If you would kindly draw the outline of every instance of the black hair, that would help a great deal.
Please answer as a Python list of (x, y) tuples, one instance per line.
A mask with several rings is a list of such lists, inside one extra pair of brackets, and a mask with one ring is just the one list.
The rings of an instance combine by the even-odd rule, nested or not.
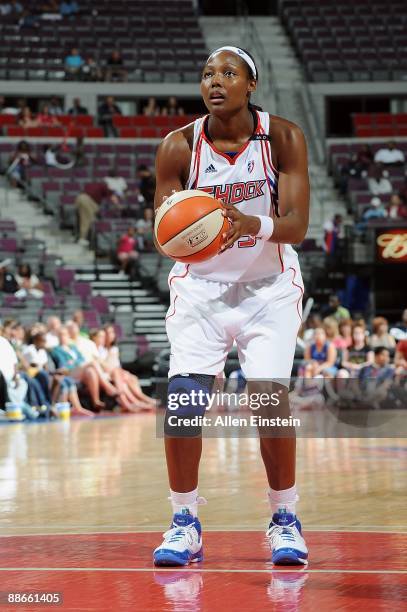
[[(241, 47), (238, 47), (247, 54), (252, 60), (256, 68), (256, 74), (253, 73), (252, 69), (248, 63), (243, 59), (242, 60), (247, 68), (248, 76), (250, 79), (254, 79), (257, 83), (259, 80), (259, 74), (257, 65), (254, 58), (252, 54), (245, 49)], [(263, 111), (262, 107), (253, 104), (250, 100), (250, 95), (249, 97), (248, 108), (252, 111)]]
[(383, 346), (379, 346), (374, 348), (374, 355), (376, 356), (381, 354), (385, 351), (388, 351), (389, 353), (389, 349), (387, 347)]
[(22, 263), (19, 267), (19, 273), (21, 276), (23, 273), (25, 278), (30, 278), (32, 274), (31, 266), (30, 265), (26, 263)]

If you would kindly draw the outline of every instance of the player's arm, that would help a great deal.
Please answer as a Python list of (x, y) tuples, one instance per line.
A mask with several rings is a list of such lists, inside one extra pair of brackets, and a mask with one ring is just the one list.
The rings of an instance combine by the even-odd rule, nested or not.
[[(310, 192), (308, 172), (307, 151), (304, 135), (299, 127), (285, 120), (276, 120), (271, 136), (273, 144), (273, 152), (276, 156), (279, 173), (278, 191), (279, 197), (279, 217), (274, 217), (274, 226), (272, 235), (269, 239), (273, 242), (289, 244), (298, 244), (304, 239), (309, 224), (309, 202)], [(232, 222), (232, 227), (229, 231), (222, 250), (234, 243), (242, 235), (249, 235), (256, 236), (260, 233), (261, 222), (257, 216), (245, 215), (232, 206), (226, 206), (225, 214)]]
[[(155, 213), (166, 198), (168, 198), (173, 192), (183, 190), (187, 177), (189, 169), (191, 157), (191, 150), (184, 130), (178, 130), (168, 135), (160, 144), (157, 151), (155, 168), (156, 174), (156, 188), (154, 202)], [(157, 250), (164, 254), (158, 245), (154, 234), (154, 243)]]

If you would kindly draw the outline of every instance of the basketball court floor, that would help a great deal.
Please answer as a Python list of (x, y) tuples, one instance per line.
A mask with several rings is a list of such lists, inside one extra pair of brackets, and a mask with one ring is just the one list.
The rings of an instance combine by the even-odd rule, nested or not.
[[(266, 483), (256, 438), (205, 439), (199, 491), (209, 502), (199, 510), (204, 529), (205, 562), (182, 569), (153, 568), (152, 551), (169, 525), (170, 508), (162, 442), (156, 435), (154, 415), (135, 415), (44, 424), (12, 424), (1, 427), (0, 462), (0, 610), (61, 609), (65, 610), (170, 611), (282, 610), (293, 611), (407, 610), (407, 512), (406, 495), (407, 441), (402, 439), (299, 439), (298, 444), (298, 483), (300, 491), (299, 514), (310, 551), (310, 562), (307, 568), (273, 568), (265, 538), (269, 514), (266, 496)], [(62, 605), (7, 605), (6, 593), (61, 593)]]

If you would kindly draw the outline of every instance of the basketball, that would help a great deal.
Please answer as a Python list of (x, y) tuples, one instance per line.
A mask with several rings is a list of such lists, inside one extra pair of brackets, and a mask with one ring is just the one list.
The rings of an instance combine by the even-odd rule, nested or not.
[(168, 257), (180, 261), (194, 263), (208, 260), (217, 254), (222, 243), (222, 234), (230, 228), (229, 222), (222, 214), (223, 205), (212, 196), (200, 190), (185, 190), (174, 194), (165, 200), (158, 210), (155, 221), (155, 234), (158, 244)]

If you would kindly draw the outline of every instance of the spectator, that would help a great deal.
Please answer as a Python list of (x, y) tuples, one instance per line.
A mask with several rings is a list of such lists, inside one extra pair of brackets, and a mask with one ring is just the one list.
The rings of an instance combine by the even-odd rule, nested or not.
[(63, 109), (57, 97), (52, 97), (50, 101), (48, 106), (50, 115), (55, 116), (63, 115), (64, 113)]
[(401, 321), (397, 322), (393, 329), (398, 330), (402, 333), (406, 334), (407, 337), (407, 307), (405, 310), (404, 308), (402, 315), (402, 319)]
[(22, 112), (19, 117), (19, 121), (18, 122), (21, 127), (26, 128), (37, 127), (38, 123), (36, 119), (34, 118), (30, 109), (28, 106), (25, 106)]
[(22, 12), (18, 21), (18, 26), (20, 29), (27, 28), (31, 28), (38, 27), (39, 23), (38, 23), (42, 16), (38, 14), (29, 9), (24, 7)]
[(73, 157), (75, 166), (82, 167), (86, 166), (87, 162), (85, 151), (84, 136), (78, 136), (76, 140), (76, 144), (72, 152)]
[(14, 275), (8, 270), (8, 266), (10, 265), (11, 261), (10, 259), (6, 259), (0, 262), (0, 292), (3, 292), (9, 294), (15, 293), (18, 289), (18, 284)]
[(127, 71), (124, 67), (123, 59), (121, 53), (117, 50), (113, 50), (107, 60), (106, 64), (105, 81), (127, 81), (128, 77)]
[(337, 358), (337, 351), (333, 344), (327, 340), (326, 334), (324, 328), (317, 328), (315, 331), (313, 343), (305, 348), (304, 358), (312, 367), (312, 376), (322, 375), (328, 377), (335, 376), (337, 369), (335, 365)]
[(113, 397), (117, 395), (117, 390), (105, 378), (101, 377), (93, 365), (91, 364), (86, 365), (84, 358), (72, 343), (67, 328), (63, 326), (59, 332), (59, 345), (50, 352), (57, 368), (57, 373), (68, 375), (76, 382), (82, 382), (89, 392), (94, 409), (98, 411), (105, 408), (105, 404), (100, 399), (100, 387), (109, 395)]
[[(27, 375), (38, 383), (40, 387), (40, 392), (36, 403), (35, 399), (33, 405), (45, 405), (49, 410), (52, 402), (51, 393), (51, 379), (48, 370), (48, 354), (45, 349), (46, 343), (45, 333), (39, 332), (32, 336), (31, 340), (31, 344), (25, 346), (22, 351), (22, 355), (28, 366), (27, 371)], [(38, 394), (38, 386), (36, 390)]]
[(375, 163), (381, 163), (387, 166), (397, 166), (404, 165), (405, 161), (404, 153), (398, 148), (396, 148), (396, 143), (393, 141), (389, 141), (386, 147), (380, 148), (376, 153), (374, 159)]
[(307, 344), (311, 344), (314, 339), (315, 329), (322, 327), (322, 319), (320, 315), (316, 313), (311, 313), (303, 326), (303, 331), (302, 335), (303, 347)]
[(62, 17), (72, 17), (76, 16), (79, 12), (79, 7), (78, 3), (74, 0), (65, 0), (60, 3), (59, 7), (59, 11)]
[(376, 317), (373, 319), (372, 326), (373, 332), (369, 342), (370, 347), (373, 349), (379, 346), (386, 348), (390, 350), (394, 350), (396, 343), (394, 338), (389, 332), (388, 322), (386, 318), (382, 317)]
[(383, 170), (380, 165), (373, 165), (370, 171), (370, 175), (368, 179), (368, 187), (371, 194), (374, 195), (387, 194), (392, 192), (392, 186), (388, 178), (388, 172)]
[(84, 61), (79, 52), (78, 48), (72, 48), (70, 54), (66, 56), (64, 64), (65, 64), (65, 69), (66, 77), (68, 80), (78, 76), (84, 63)]
[(115, 206), (120, 207), (120, 202), (118, 196), (113, 193), (108, 187), (106, 183), (102, 182), (103, 183), (93, 183), (88, 185), (83, 192), (78, 195), (75, 201), (75, 205), (77, 209), (79, 217), (79, 243), (83, 246), (89, 246), (88, 235), (95, 218), (100, 205), (104, 199), (108, 199)]
[(26, 168), (32, 164), (38, 163), (35, 155), (31, 153), (31, 148), (28, 142), (23, 140), (18, 143), (15, 151), (9, 159), (9, 165), (6, 171), (6, 175), (8, 176), (11, 183), (14, 187), (22, 187), (24, 182), (26, 181)]
[(68, 110), (68, 114), (71, 115), (75, 116), (80, 115), (88, 115), (88, 109), (84, 106), (81, 105), (81, 101), (78, 97), (73, 99), (73, 103), (72, 107)]
[(343, 217), (339, 214), (335, 214), (332, 220), (325, 222), (324, 227), (324, 249), (326, 253), (327, 257), (329, 261), (335, 261), (338, 252), (339, 238)]
[(103, 76), (102, 71), (99, 65), (93, 57), (87, 57), (86, 61), (82, 66), (81, 72), (82, 78), (85, 81), (93, 82), (97, 81), (101, 81)]
[(92, 364), (98, 361), (99, 354), (95, 343), (86, 336), (81, 334), (80, 327), (75, 321), (71, 320), (66, 323), (66, 327), (69, 333), (72, 342), (84, 358), (85, 364)]
[(44, 104), (41, 109), (37, 116), (37, 121), (39, 126), (49, 127), (50, 126), (59, 126), (60, 124), (56, 116), (52, 115), (50, 111), (50, 108), (48, 104)]
[(32, 273), (30, 264), (20, 264), (16, 278), (19, 288), (15, 295), (19, 298), (24, 298), (30, 296), (40, 300), (43, 297), (44, 293), (42, 290), (42, 285), (39, 279), (36, 275)]
[(135, 232), (135, 228), (130, 226), (127, 231), (119, 238), (117, 250), (117, 257), (121, 265), (122, 273), (131, 273), (135, 261), (138, 257), (138, 254), (136, 245)]
[(339, 330), (339, 326), (337, 320), (333, 317), (326, 317), (323, 321), (323, 328), (326, 334), (327, 340), (333, 344), (337, 350), (341, 350), (345, 348), (347, 343), (344, 338), (340, 335)]
[(88, 330), (88, 329), (85, 322), (85, 318), (83, 310), (79, 309), (73, 313), (72, 320), (74, 322), (77, 324), (80, 330), (80, 335), (87, 338), (89, 337)]
[(152, 171), (145, 165), (142, 164), (137, 167), (137, 176), (139, 180), (139, 188), (140, 192), (144, 199), (147, 206), (152, 206), (154, 201), (155, 190), (156, 184), (155, 177)]
[(369, 145), (365, 144), (361, 146), (358, 152), (352, 155), (349, 162), (343, 166), (341, 169), (339, 181), (339, 188), (342, 194), (346, 195), (349, 177), (360, 178), (362, 175), (365, 176), (370, 167), (373, 162), (373, 154)]
[(56, 316), (52, 316), (47, 319), (47, 329), (45, 337), (46, 341), (46, 350), (52, 350), (59, 345), (59, 334), (62, 324), (60, 318)]
[(20, 16), (22, 14), (23, 10), (23, 5), (17, 0), (11, 0), (11, 11), (15, 16), (16, 18)]
[(154, 212), (152, 208), (145, 208), (143, 212), (144, 218), (137, 221), (136, 225), (137, 233), (137, 244), (140, 251), (150, 250), (153, 245), (153, 228)]
[(395, 359), (395, 365), (400, 371), (400, 373), (407, 373), (407, 337), (406, 339), (399, 341), (396, 348)]
[(176, 116), (177, 115), (184, 115), (184, 109), (180, 106), (176, 97), (174, 96), (170, 96), (167, 101), (166, 105), (162, 108), (162, 115)]
[(105, 356), (104, 365), (110, 373), (112, 379), (116, 387), (120, 390), (123, 386), (127, 388), (135, 400), (138, 409), (150, 409), (157, 406), (156, 400), (148, 396), (143, 392), (137, 377), (121, 367), (119, 349), (117, 345), (117, 340), (115, 328), (113, 324), (108, 324), (104, 327), (105, 335)]
[(343, 319), (351, 319), (350, 314), (348, 309), (341, 305), (338, 295), (330, 295), (328, 306), (325, 310), (325, 316), (333, 316), (339, 323)]
[(158, 105), (155, 97), (149, 97), (148, 100), (147, 105), (143, 107), (143, 115), (148, 116), (156, 116), (160, 115), (160, 109)]
[(374, 351), (373, 363), (362, 368), (359, 375), (359, 379), (362, 384), (362, 389), (364, 388), (368, 391), (369, 383), (374, 381), (374, 389), (370, 389), (377, 394), (378, 388), (384, 381), (391, 381), (394, 377), (394, 368), (388, 364), (390, 364), (390, 355), (389, 350), (384, 346), (377, 346)]
[(108, 137), (112, 136), (115, 137), (117, 136), (117, 131), (113, 124), (113, 116), (122, 114), (120, 109), (116, 103), (113, 96), (107, 96), (104, 103), (99, 106), (98, 113), (98, 121), (100, 126), (103, 127), (105, 136)]
[(404, 202), (399, 195), (393, 194), (390, 199), (388, 206), (388, 215), (390, 219), (407, 219), (407, 203)]
[(359, 325), (354, 325), (352, 332), (352, 345), (343, 351), (342, 363), (342, 367), (347, 369), (350, 373), (350, 375), (357, 375), (362, 368), (373, 363), (373, 353), (366, 342), (366, 336), (364, 328)]
[(349, 348), (350, 345), (351, 347), (352, 341), (352, 323), (351, 319), (341, 319), (339, 323), (339, 332), (344, 342), (344, 348)]
[(114, 165), (110, 170), (108, 176), (104, 178), (104, 182), (105, 181), (109, 189), (114, 193), (120, 198), (124, 198), (127, 191), (128, 187), (126, 180), (122, 177), (118, 176), (117, 170)]
[(385, 206), (381, 200), (378, 196), (374, 196), (371, 200), (368, 208), (363, 212), (361, 221), (357, 223), (355, 227), (358, 232), (365, 232), (368, 225), (369, 220), (386, 218), (388, 216), (388, 212)]

